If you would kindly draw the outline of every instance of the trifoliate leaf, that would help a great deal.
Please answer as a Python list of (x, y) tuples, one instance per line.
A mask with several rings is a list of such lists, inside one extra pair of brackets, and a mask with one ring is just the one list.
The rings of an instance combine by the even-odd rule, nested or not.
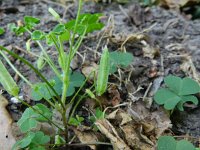
[(198, 83), (195, 81), (187, 77), (182, 79), (179, 77), (173, 76), (171, 75), (164, 78), (165, 83), (167, 86), (167, 88), (163, 88), (158, 90), (154, 96), (154, 100), (160, 105), (164, 104), (164, 108), (168, 110), (174, 109), (177, 106), (178, 109), (182, 111), (183, 111), (183, 107), (184, 103), (189, 102), (191, 102), (195, 104), (196, 106), (198, 103), (198, 99), (194, 96), (190, 94), (195, 94), (199, 92), (200, 91), (200, 87)]
[(115, 52), (110, 52), (110, 73), (113, 73), (117, 71), (117, 67), (121, 67), (124, 68), (131, 64), (131, 63), (133, 60), (133, 55), (130, 53), (126, 53), (114, 51)]

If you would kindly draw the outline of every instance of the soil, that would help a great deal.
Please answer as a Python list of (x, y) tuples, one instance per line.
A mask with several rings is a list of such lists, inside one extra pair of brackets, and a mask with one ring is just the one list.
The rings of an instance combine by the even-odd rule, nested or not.
[[(91, 34), (85, 39), (83, 44), (80, 49), (81, 54), (82, 53), (86, 52), (86, 59), (97, 63), (98, 59), (94, 57), (94, 52), (90, 51), (96, 49), (101, 52), (102, 47), (106, 44), (111, 51), (124, 49), (121, 46), (127, 36), (128, 35), (137, 36), (141, 34), (146, 35), (140, 39), (130, 38), (125, 44), (126, 51), (131, 52), (134, 56), (134, 61), (132, 64), (134, 71), (131, 76), (130, 83), (133, 87), (135, 89), (140, 86), (144, 89), (138, 93), (138, 97), (144, 94), (150, 83), (157, 84), (158, 89), (162, 84), (162, 77), (171, 74), (176, 75), (180, 77), (189, 76), (193, 77), (198, 75), (200, 71), (200, 20), (191, 20), (176, 11), (166, 9), (156, 6), (150, 8), (146, 8), (138, 4), (133, 2), (123, 5), (114, 2), (109, 4), (107, 3), (98, 3), (86, 2), (81, 12), (98, 13), (102, 13), (106, 16), (101, 19), (105, 23), (107, 27), (111, 26), (106, 33), (108, 37), (104, 37), (98, 48), (97, 46), (98, 42), (103, 33), (103, 32)], [(55, 9), (63, 17), (63, 20), (67, 21), (76, 16), (77, 5), (72, 5), (66, 12), (64, 7), (57, 4), (52, 3), (47, 0), (29, 0), (5, 0), (0, 3), (0, 27), (6, 28), (9, 23), (18, 23), (23, 22), (23, 18), (25, 15), (34, 16), (42, 19), (39, 28), (46, 32), (50, 31), (57, 22), (48, 14), (48, 8), (51, 7)], [(200, 106), (195, 107), (187, 105), (184, 112), (174, 112), (171, 116), (173, 126), (172, 130), (175, 135), (185, 135), (187, 134), (194, 137), (200, 137), (200, 123), (199, 119), (200, 113)], [(26, 58), (33, 63), (35, 63), (36, 58), (24, 54), (25, 43), (28, 39), (28, 35), (24, 36), (16, 36), (8, 30), (6, 30), (6, 34), (0, 36), (0, 44), (15, 51)], [(12, 61), (25, 76), (29, 78), (31, 82), (39, 81), (35, 75), (25, 66), (14, 59)], [(10, 101), (8, 109), (11, 113), (14, 120), (17, 121), (25, 108), (19, 104), (14, 104)], [(31, 103), (35, 103), (30, 100), (29, 91), (26, 91), (27, 87), (22, 81), (18, 80), (18, 82), (22, 87), (21, 94)], [(191, 66), (185, 66), (185, 70), (182, 65), (188, 63), (191, 59), (196, 70), (191, 70)], [(42, 72), (49, 78), (53, 75), (48, 67)], [(125, 98), (127, 98), (126, 94), (128, 89), (125, 84), (121, 91)], [(32, 50), (35, 52), (39, 52), (38, 46), (32, 44)], [(49, 49), (47, 53), (51, 53), (53, 58), (55, 57), (55, 49)], [(144, 51), (144, 45), (151, 47), (151, 51), (149, 52)], [(160, 107), (153, 103), (152, 110), (158, 109), (156, 108)], [(149, 93), (148, 97), (152, 97), (152, 93)], [(127, 77), (127, 74), (123, 74), (124, 78)], [(81, 63), (80, 58), (77, 63)], [(145, 44), (140, 43), (143, 40)], [(113, 20), (114, 26), (111, 25)], [(111, 22), (107, 22), (110, 18)], [(188, 56), (192, 56), (190, 60)]]

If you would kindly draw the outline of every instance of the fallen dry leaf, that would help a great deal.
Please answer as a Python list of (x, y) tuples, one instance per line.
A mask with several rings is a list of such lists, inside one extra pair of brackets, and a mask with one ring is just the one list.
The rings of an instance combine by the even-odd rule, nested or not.
[(116, 150), (131, 150), (130, 148), (123, 140), (118, 134), (116, 130), (112, 124), (106, 119), (100, 119), (102, 120), (97, 120), (95, 123), (96, 127), (97, 126), (101, 133), (103, 133), (111, 142), (113, 146), (113, 149)]
[[(149, 112), (151, 111), (145, 107), (144, 102), (139, 101), (139, 102), (133, 104), (133, 106), (128, 108), (128, 112), (132, 117), (136, 121), (141, 124), (142, 124), (144, 131), (147, 134), (153, 130), (154, 130), (154, 137), (157, 138), (166, 130), (172, 127), (172, 125), (168, 115), (164, 109), (160, 107), (159, 109), (153, 112)], [(151, 135), (153, 135), (152, 132)]]
[[(95, 143), (99, 141), (97, 135), (94, 131), (91, 130), (83, 131), (76, 128), (73, 128), (73, 130), (76, 135), (82, 144), (83, 143)], [(96, 150), (97, 149), (96, 145), (88, 145), (92, 150)]]
[(111, 98), (110, 102), (111, 101), (112, 106), (115, 106), (120, 104), (121, 100), (120, 94), (116, 86), (117, 85), (111, 85), (108, 89), (109, 97)]
[[(89, 76), (89, 80), (94, 80), (94, 79), (97, 75), (98, 65), (96, 63), (92, 62), (91, 62), (89, 66), (88, 64), (83, 66), (82, 68), (82, 72), (87, 79)], [(94, 72), (93, 74), (91, 73)]]
[(148, 58), (152, 59), (156, 56), (158, 56), (160, 52), (159, 53), (159, 49), (148, 44), (146, 41), (142, 40), (141, 42), (143, 45), (142, 52), (143, 50), (143, 55), (144, 57), (148, 57)]
[(10, 115), (6, 109), (6, 107), (8, 104), (7, 98), (6, 100), (1, 94), (0, 96), (0, 130), (1, 128), (0, 133), (0, 150), (11, 150), (12, 146), (14, 145), (16, 141), (12, 133), (11, 127), (12, 125), (12, 119)]
[(127, 124), (122, 126), (121, 128), (124, 133), (125, 137), (126, 140), (128, 144), (132, 149), (143, 150), (151, 150), (152, 146), (153, 145), (146, 143), (148, 142), (144, 142), (147, 140), (149, 142), (150, 140), (146, 137), (148, 139), (144, 140), (144, 137), (142, 140), (141, 136), (141, 132), (139, 130), (137, 125), (132, 122), (132, 123)]
[(181, 7), (185, 6), (189, 4), (194, 4), (192, 5), (197, 4), (198, 4), (199, 1), (197, 0), (161, 0), (159, 1), (162, 6), (171, 8), (175, 9), (173, 8), (178, 9)]

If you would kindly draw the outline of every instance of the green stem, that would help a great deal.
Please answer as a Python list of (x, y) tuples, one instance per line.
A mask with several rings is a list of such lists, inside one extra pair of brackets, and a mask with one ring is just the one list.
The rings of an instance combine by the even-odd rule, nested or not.
[[(70, 117), (71, 118), (72, 117), (73, 117), (74, 114), (78, 106), (83, 99), (84, 98), (86, 97), (87, 93), (86, 93), (82, 95), (76, 103), (75, 106), (74, 106), (69, 118), (68, 118), (68, 122)], [(91, 90), (94, 86), (94, 83), (89, 89)]]
[[(69, 54), (67, 58), (66, 64), (63, 65), (67, 65), (63, 68), (63, 88), (61, 100), (62, 104), (64, 105), (66, 104), (66, 100), (67, 92), (69, 85), (70, 68), (70, 65), (74, 51), (73, 53), (74, 43), (74, 41), (76, 33), (75, 33), (77, 29), (77, 25), (79, 20), (80, 13), (82, 5), (82, 0), (79, 0), (79, 4), (78, 11), (75, 24), (73, 35), (70, 43), (70, 47)], [(65, 140), (68, 141), (68, 126), (67, 122), (66, 113), (67, 108), (65, 108), (64, 107), (62, 115), (63, 123), (63, 124), (65, 128)]]
[(66, 67), (66, 69), (62, 71), (64, 72), (63, 77), (63, 89), (61, 101), (62, 101), (65, 106), (66, 98), (67, 90), (69, 86), (69, 78), (70, 68), (70, 64), (72, 57), (70, 56), (72, 56), (74, 52), (73, 53), (74, 41), (75, 37), (77, 28), (78, 23), (81, 9), (82, 5), (82, 0), (79, 0), (79, 4), (78, 11), (75, 24), (73, 35), (70, 43), (70, 47), (69, 56), (67, 60)]

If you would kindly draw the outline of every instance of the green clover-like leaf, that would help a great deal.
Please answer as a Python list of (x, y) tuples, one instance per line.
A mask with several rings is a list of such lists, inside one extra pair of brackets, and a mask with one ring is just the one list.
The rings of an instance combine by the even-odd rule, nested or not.
[(198, 101), (197, 97), (196, 97), (192, 95), (187, 95), (189, 96), (181, 96), (181, 100), (178, 104), (177, 107), (180, 111), (184, 111), (183, 104), (184, 106), (184, 103), (188, 102), (192, 102), (193, 104), (198, 105)]
[(176, 150), (195, 150), (195, 148), (193, 144), (186, 140), (181, 140), (177, 142), (176, 146)]
[[(35, 111), (31, 108), (27, 108), (22, 115), (22, 116), (18, 122), (17, 123), (19, 126), (22, 132), (26, 132), (32, 130), (30, 129), (36, 128), (38, 121), (46, 121), (52, 117), (52, 113), (45, 105), (41, 104), (37, 104), (34, 106), (32, 107), (37, 111)], [(39, 111), (40, 113), (40, 114), (38, 113)], [(43, 116), (41, 115), (42, 113), (43, 115)], [(46, 117), (43, 117), (44, 116)]]
[(196, 105), (198, 104), (198, 99), (194, 96), (190, 94), (195, 94), (199, 92), (200, 91), (200, 87), (198, 83), (195, 81), (187, 77), (182, 79), (179, 77), (173, 76), (171, 75), (164, 78), (164, 81), (167, 86), (167, 88), (163, 88), (158, 90), (154, 96), (154, 99), (157, 104), (162, 105), (164, 104), (164, 108), (168, 110), (172, 110), (173, 109), (177, 106), (177, 108), (181, 111), (185, 110), (183, 108), (184, 103), (189, 102), (191, 102)]
[(35, 30), (31, 35), (32, 40), (41, 40), (45, 38), (45, 34), (41, 31), (39, 30)]
[(40, 131), (38, 131), (37, 133), (36, 131), (34, 138), (33, 138), (31, 143), (33, 143), (37, 145), (39, 145), (37, 144), (43, 145), (49, 142), (50, 141), (50, 137), (46, 135), (44, 135), (44, 133)]
[(179, 95), (187, 95), (194, 94), (200, 92), (200, 88), (199, 84), (195, 81), (191, 79), (186, 77), (187, 78), (180, 79), (182, 78), (178, 77), (170, 75), (171, 76), (167, 76), (164, 80), (166, 85), (172, 90)]
[(176, 141), (173, 137), (169, 136), (163, 136), (159, 137), (157, 144), (158, 144), (157, 147), (158, 150), (176, 150)]
[(26, 26), (30, 29), (34, 27), (36, 25), (40, 23), (40, 19), (30, 16), (25, 16), (24, 18), (24, 22)]
[(59, 35), (65, 32), (65, 25), (61, 24), (59, 24), (55, 26), (52, 32), (55, 34)]
[(164, 104), (165, 109), (169, 110), (174, 109), (174, 108), (177, 104), (178, 103), (181, 101), (181, 97), (177, 96), (176, 94), (171, 91), (167, 89), (166, 89), (162, 88), (164, 89), (159, 89), (156, 93), (154, 97), (154, 100), (160, 105)]
[(186, 140), (183, 140), (177, 141), (173, 138), (175, 137), (169, 136), (162, 136), (160, 137), (159, 138), (157, 144), (157, 150), (195, 150), (195, 148), (193, 144)]
[[(75, 32), (81, 35), (84, 33), (84, 32), (86, 28), (86, 33), (88, 33), (92, 32), (96, 30), (101, 30), (104, 26), (104, 24), (99, 22), (99, 18), (103, 15), (101, 14), (81, 14), (79, 18), (79, 19), (76, 31)], [(73, 31), (74, 31), (75, 22), (77, 21), (74, 20), (72, 20), (70, 21), (65, 24), (66, 29)]]
[(124, 68), (131, 64), (131, 63), (133, 60), (133, 55), (130, 53), (126, 53), (114, 51), (115, 52), (110, 52), (110, 73), (113, 73), (117, 71), (117, 67), (121, 67)]
[(12, 150), (18, 150), (20, 147), (22, 149), (28, 147), (26, 146), (30, 145), (31, 142), (35, 135), (35, 133), (31, 132), (29, 132), (23, 139), (17, 142), (13, 145)]
[[(43, 98), (48, 100), (55, 96), (55, 95), (51, 89), (50, 90), (46, 84), (47, 83), (36, 83), (32, 89), (31, 94), (31, 98), (36, 101), (43, 99)], [(76, 86), (77, 87), (80, 87), (83, 83), (85, 79), (83, 75), (81, 73), (77, 72), (72, 72), (74, 73), (70, 74), (70, 81), (67, 93), (67, 96), (71, 96), (75, 91)], [(57, 77), (55, 77), (49, 82), (54, 83), (54, 85), (52, 85), (56, 92), (60, 95), (62, 94), (62, 85), (63, 87), (62, 81)]]
[(21, 140), (15, 143), (15, 144), (12, 148), (12, 150), (15, 150), (27, 148), (30, 150), (45, 150), (44, 144), (48, 143), (50, 141), (50, 137), (46, 135), (44, 135), (44, 133), (40, 131), (36, 131), (38, 132), (30, 132)]

